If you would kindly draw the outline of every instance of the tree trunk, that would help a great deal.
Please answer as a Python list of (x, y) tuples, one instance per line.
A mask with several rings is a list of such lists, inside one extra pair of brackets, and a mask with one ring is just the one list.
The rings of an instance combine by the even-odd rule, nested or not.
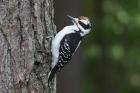
[(98, 30), (97, 36), (97, 40), (96, 38), (97, 42), (96, 42), (100, 47), (101, 45), (100, 49), (101, 47), (101, 53), (102, 53), (100, 57), (99, 62), (97, 64), (95, 70), (96, 68), (95, 76), (96, 82), (96, 86), (97, 84), (96, 89), (97, 93), (116, 93), (116, 91), (115, 91), (111, 76), (111, 64), (109, 55), (109, 51), (107, 43), (105, 33), (104, 35), (103, 23), (103, 19), (105, 14), (104, 13), (103, 6), (104, 0), (95, 0), (94, 5), (93, 4), (95, 13), (96, 21), (96, 26), (95, 28), (97, 32)]
[(49, 88), (47, 81), (48, 73), (50, 70), (51, 56), (50, 45), (51, 39), (56, 31), (55, 24), (54, 26), (53, 20), (54, 16), (53, 5), (53, 0), (0, 0), (0, 93), (56, 93), (56, 84), (55, 79), (52, 83)]

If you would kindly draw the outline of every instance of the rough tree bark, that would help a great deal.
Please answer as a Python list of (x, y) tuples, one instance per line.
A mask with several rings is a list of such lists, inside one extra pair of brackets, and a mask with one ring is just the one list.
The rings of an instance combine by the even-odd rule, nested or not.
[(56, 93), (56, 87), (55, 80), (48, 88), (47, 80), (47, 76), (50, 69), (51, 57), (50, 45), (51, 37), (53, 37), (56, 30), (55, 26), (53, 22), (54, 15), (53, 6), (53, 0), (0, 0), (0, 93)]

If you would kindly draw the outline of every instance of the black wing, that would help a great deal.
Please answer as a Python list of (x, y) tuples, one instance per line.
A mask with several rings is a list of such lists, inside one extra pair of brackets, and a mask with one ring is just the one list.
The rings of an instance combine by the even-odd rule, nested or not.
[(82, 38), (80, 35), (80, 33), (70, 33), (72, 34), (68, 34), (61, 40), (60, 44), (59, 53), (59, 58), (57, 63), (53, 69), (52, 69), (50, 74), (49, 77), (48, 82), (50, 82), (53, 78), (56, 72), (61, 70), (62, 67), (63, 69), (64, 64), (66, 64), (70, 61), (72, 56), (77, 48)]
[(62, 40), (60, 45), (59, 54), (60, 52), (59, 57), (58, 63), (59, 71), (63, 66), (63, 65), (68, 63), (71, 59), (71, 58), (79, 44), (82, 38), (79, 33), (73, 33), (66, 35)]

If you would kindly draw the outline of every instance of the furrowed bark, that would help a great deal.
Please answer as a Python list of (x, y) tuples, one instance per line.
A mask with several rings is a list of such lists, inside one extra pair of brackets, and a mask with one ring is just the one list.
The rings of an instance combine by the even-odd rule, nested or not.
[(53, 21), (54, 15), (53, 4), (53, 0), (0, 0), (0, 93), (56, 93), (56, 83), (57, 82), (53, 81), (49, 88), (48, 85), (47, 81), (48, 75), (49, 70), (50, 72), (51, 56), (50, 46), (51, 44), (51, 40), (54, 35), (56, 31), (56, 28)]

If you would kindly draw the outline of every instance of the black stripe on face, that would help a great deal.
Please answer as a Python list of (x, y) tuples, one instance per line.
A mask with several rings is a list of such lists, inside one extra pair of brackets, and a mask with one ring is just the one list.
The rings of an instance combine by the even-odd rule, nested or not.
[(91, 27), (88, 23), (87, 25), (80, 21), (77, 22), (85, 29), (85, 30), (91, 28)]

